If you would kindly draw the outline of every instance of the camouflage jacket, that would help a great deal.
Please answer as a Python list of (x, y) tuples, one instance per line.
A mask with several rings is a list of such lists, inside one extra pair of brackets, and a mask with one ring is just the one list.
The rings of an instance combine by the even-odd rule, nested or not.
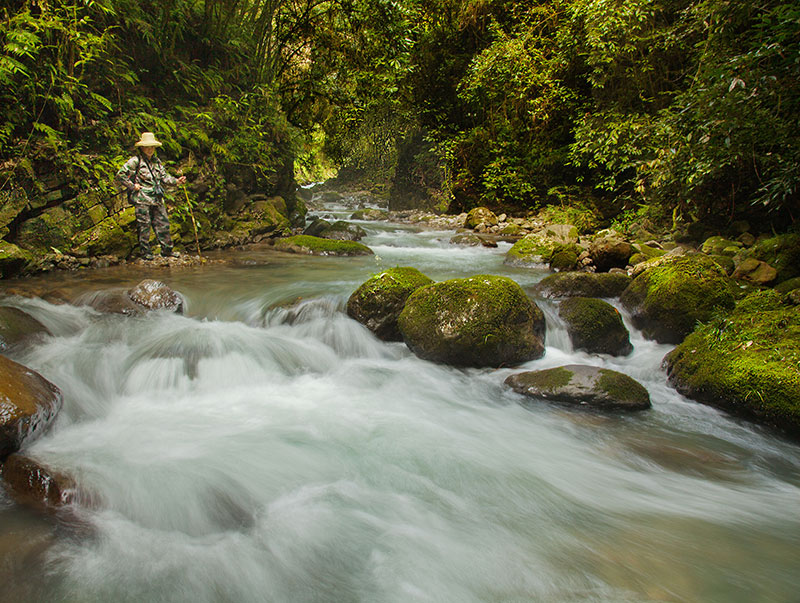
[[(134, 204), (157, 205), (163, 203), (163, 198), (158, 198), (155, 189), (157, 184), (163, 189), (167, 186), (174, 186), (178, 180), (167, 173), (159, 159), (155, 155), (148, 161), (142, 156), (136, 155), (129, 158), (116, 175), (117, 182), (129, 191), (129, 201)], [(139, 184), (141, 188), (138, 192), (134, 190), (134, 184)]]

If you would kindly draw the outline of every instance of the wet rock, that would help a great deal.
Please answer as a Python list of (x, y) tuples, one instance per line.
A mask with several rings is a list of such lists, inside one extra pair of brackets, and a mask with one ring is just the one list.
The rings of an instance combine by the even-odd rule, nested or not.
[(45, 336), (50, 335), (49, 330), (37, 320), (18, 308), (3, 306), (0, 309), (0, 351), (6, 350), (10, 347), (25, 343), (25, 342)]
[(554, 253), (550, 260), (549, 265), (550, 269), (555, 272), (566, 272), (575, 270), (578, 262), (578, 255), (574, 249), (564, 249), (555, 253)]
[(148, 310), (165, 310), (182, 314), (184, 305), (184, 299), (182, 295), (172, 289), (162, 282), (150, 279), (147, 279), (142, 281), (135, 287), (128, 292), (130, 299), (136, 304), (143, 307)]
[(706, 239), (702, 245), (700, 250), (709, 255), (722, 255), (733, 256), (741, 250), (742, 246), (741, 242), (724, 238), (720, 236), (713, 236)]
[(5, 489), (17, 503), (32, 507), (37, 510), (52, 512), (75, 501), (77, 497), (77, 487), (75, 481), (70, 477), (47, 467), (35, 460), (22, 454), (16, 453), (9, 456), (0, 469), (0, 473)]
[(574, 244), (578, 242), (579, 236), (577, 228), (570, 224), (548, 224), (544, 229), (545, 236), (558, 242), (564, 244)]
[(321, 218), (317, 218), (310, 224), (304, 229), (303, 234), (310, 236), (315, 236), (319, 237), (323, 231), (331, 226), (330, 222), (326, 220)]
[(144, 311), (144, 308), (133, 301), (125, 290), (105, 290), (84, 294), (78, 298), (77, 303), (89, 306), (101, 313), (114, 314), (119, 314), (129, 316), (141, 315)]
[(538, 283), (532, 290), (535, 295), (546, 298), (581, 297), (613, 298), (619, 296), (633, 280), (627, 274), (615, 273), (599, 273), (569, 272), (550, 275)]
[(566, 324), (567, 330), (575, 350), (583, 350), (590, 353), (607, 354), (615, 356), (623, 356), (629, 354), (633, 348), (629, 339), (629, 334), (618, 311), (608, 303), (600, 299), (584, 297), (571, 297), (562, 301), (559, 307), (559, 316)]
[(468, 212), (464, 225), (465, 228), (476, 229), (480, 226), (496, 226), (499, 222), (497, 217), (490, 209), (483, 207), (477, 207)]
[(619, 298), (630, 314), (634, 325), (641, 329), (644, 335), (661, 343), (678, 343), (695, 328), (697, 322), (707, 320), (719, 310), (732, 309), (734, 302), (729, 281), (725, 271), (706, 255), (697, 254), (678, 257), (664, 256), (634, 279)]
[(367, 327), (379, 338), (385, 341), (402, 341), (403, 337), (397, 324), (397, 320), (409, 296), (416, 290), (423, 286), (430, 284), (434, 281), (412, 267), (396, 267), (384, 271), (366, 281), (348, 299), (346, 310), (348, 315)]
[(6, 279), (18, 275), (33, 263), (34, 259), (32, 254), (15, 245), (0, 239), (0, 278)]
[(569, 365), (551, 369), (519, 373), (509, 376), (505, 381), (514, 391), (529, 397), (607, 410), (643, 410), (651, 407), (649, 394), (643, 386), (629, 376), (612, 370), (582, 365)]
[(772, 289), (753, 293), (738, 302), (734, 311), (723, 318), (717, 318), (699, 327), (665, 357), (664, 363), (667, 369), (670, 383), (681, 393), (697, 401), (720, 408), (763, 424), (771, 425), (796, 437), (800, 437), (800, 374), (797, 363), (800, 356), (800, 313), (796, 307), (784, 303), (782, 294)]
[(529, 300), (517, 283), (508, 278), (488, 275), (478, 275), (470, 278), (454, 279), (432, 284), (418, 289), (409, 297), (398, 319), (398, 325), (408, 347), (420, 358), (454, 366), (495, 367), (519, 364), (544, 355), (544, 316), (537, 306)]
[(366, 236), (366, 231), (360, 226), (343, 221), (336, 221), (328, 227), (324, 229), (319, 236), (328, 239), (344, 241), (357, 241)]
[(3, 356), (0, 356), (0, 459), (18, 450), (23, 444), (31, 441), (40, 435), (53, 420), (62, 406), (63, 398), (61, 391), (53, 384), (34, 371)]
[(747, 252), (749, 256), (765, 262), (777, 270), (775, 282), (779, 283), (800, 276), (800, 234), (784, 234), (759, 241)]
[(482, 241), (481, 237), (475, 234), (471, 233), (460, 233), (462, 234), (457, 234), (452, 237), (449, 242), (456, 245), (477, 247), (482, 246)]
[(777, 270), (764, 262), (751, 257), (741, 262), (735, 269), (732, 274), (733, 278), (751, 283), (757, 285), (765, 285), (774, 281), (777, 276)]
[(577, 256), (582, 250), (577, 245), (564, 242), (558, 233), (543, 231), (527, 235), (515, 243), (507, 253), (504, 262), (509, 265), (525, 267), (539, 267), (548, 265), (556, 254), (566, 251), (573, 251)]
[(631, 244), (614, 234), (608, 234), (608, 235), (597, 238), (590, 243), (588, 250), (593, 264), (598, 272), (607, 272), (612, 268), (623, 268), (627, 266), (633, 253), (633, 248)]
[(332, 256), (347, 256), (370, 255), (374, 253), (366, 246), (357, 242), (351, 241), (338, 241), (305, 235), (297, 235), (276, 241), (274, 245), (275, 249), (284, 252), (309, 255)]

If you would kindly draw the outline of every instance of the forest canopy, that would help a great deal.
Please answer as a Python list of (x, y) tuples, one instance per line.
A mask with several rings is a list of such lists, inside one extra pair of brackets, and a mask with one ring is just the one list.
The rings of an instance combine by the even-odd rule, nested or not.
[(24, 176), (34, 160), (46, 156), (81, 186), (110, 187), (111, 176), (141, 130), (157, 131), (172, 159), (196, 159), (216, 174), (219, 191), (243, 164), (255, 184), (269, 191), (282, 190), (295, 173), (313, 177), (325, 161), (390, 193), (397, 206), (420, 204), (456, 212), (483, 205), (520, 213), (553, 204), (595, 205), (606, 214), (726, 222), (742, 218), (788, 225), (797, 219), (800, 161), (800, 5), (776, 0), (748, 3), (717, 0), (559, 0), (540, 2), (493, 0), (337, 0), (10, 0), (0, 1), (0, 159), (5, 189)]

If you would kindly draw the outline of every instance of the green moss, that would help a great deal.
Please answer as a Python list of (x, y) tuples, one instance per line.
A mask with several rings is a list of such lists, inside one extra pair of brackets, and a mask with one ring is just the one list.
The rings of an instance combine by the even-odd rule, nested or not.
[(764, 312), (784, 309), (783, 297), (778, 291), (770, 289), (752, 292), (736, 303), (734, 314), (744, 314), (756, 312)]
[(754, 245), (749, 252), (752, 256), (765, 262), (777, 270), (777, 276), (775, 282), (779, 283), (800, 276), (800, 234), (784, 234), (760, 241)]
[(95, 255), (115, 255), (126, 258), (132, 251), (137, 242), (135, 222), (135, 211), (134, 207), (128, 207), (120, 214), (105, 219), (92, 228), (76, 235), (71, 243), (71, 250), (78, 255), (82, 256)]
[(578, 259), (578, 255), (574, 250), (569, 249), (560, 251), (554, 253), (550, 261), (550, 269), (559, 272), (574, 270), (577, 264)]
[(734, 255), (741, 249), (742, 245), (740, 242), (727, 239), (720, 236), (712, 236), (705, 240), (702, 246), (702, 251), (709, 255)]
[(776, 306), (774, 297), (756, 294), (742, 300), (734, 313), (726, 317), (716, 319), (702, 326), (686, 338), (666, 359), (671, 381), (681, 392), (700, 401), (732, 411), (800, 435), (800, 315), (795, 308)]
[(484, 207), (478, 207), (473, 209), (469, 212), (465, 221), (465, 227), (473, 229), (482, 224), (493, 226), (498, 224), (498, 218), (492, 211)]
[(537, 390), (546, 391), (552, 393), (564, 387), (569, 384), (573, 376), (573, 372), (563, 367), (548, 369), (525, 374), (525, 386), (537, 388)]
[(368, 247), (360, 243), (352, 241), (343, 241), (327, 239), (305, 235), (296, 235), (291, 237), (286, 238), (276, 241), (275, 248), (282, 251), (287, 251), (297, 253), (304, 253), (316, 255), (368, 255), (374, 253)]
[(506, 261), (511, 263), (534, 264), (547, 264), (551, 258), (556, 249), (561, 249), (562, 244), (554, 239), (548, 238), (540, 234), (535, 233), (527, 235), (515, 243), (509, 250), (506, 255)]
[(9, 278), (18, 274), (23, 271), (32, 264), (34, 258), (30, 253), (13, 244), (0, 239), (0, 278)]
[(616, 371), (605, 369), (600, 369), (600, 376), (597, 382), (597, 387), (601, 390), (609, 395), (613, 399), (628, 403), (632, 403), (649, 406), (650, 400), (648, 391), (640, 384), (630, 377)]
[(709, 256), (729, 275), (733, 273), (735, 269), (735, 263), (732, 257), (725, 255), (716, 254)]
[(357, 289), (356, 294), (363, 298), (373, 297), (378, 294), (387, 293), (393, 296), (399, 294), (409, 293), (423, 286), (431, 284), (435, 282), (414, 267), (395, 267), (384, 271), (372, 277)]

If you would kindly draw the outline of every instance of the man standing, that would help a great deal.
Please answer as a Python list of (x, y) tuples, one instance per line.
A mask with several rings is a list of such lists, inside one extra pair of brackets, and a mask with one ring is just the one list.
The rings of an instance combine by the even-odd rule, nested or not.
[(155, 153), (156, 148), (162, 146), (152, 132), (143, 132), (140, 139), (135, 144), (139, 152), (125, 163), (117, 174), (117, 181), (128, 190), (129, 201), (134, 205), (137, 224), (140, 250), (143, 257), (148, 260), (153, 259), (149, 241), (151, 225), (161, 248), (161, 255), (165, 257), (173, 256), (173, 246), (170, 231), (169, 220), (164, 202), (164, 187), (183, 184), (186, 176), (176, 178), (168, 174)]

